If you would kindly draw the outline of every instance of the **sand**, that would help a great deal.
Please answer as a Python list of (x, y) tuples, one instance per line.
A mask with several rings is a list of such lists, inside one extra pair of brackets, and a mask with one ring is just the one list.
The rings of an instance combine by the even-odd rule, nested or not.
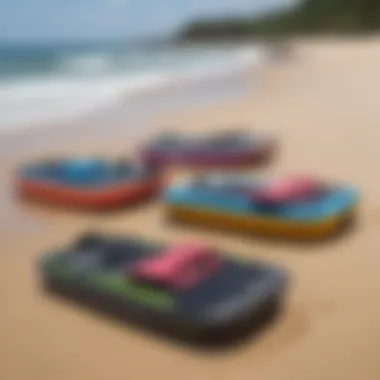
[[(14, 140), (12, 151), (3, 155), (0, 170), (1, 192), (0, 239), (0, 298), (2, 306), (0, 316), (0, 380), (41, 380), (168, 379), (271, 380), (278, 379), (301, 380), (327, 379), (342, 380), (378, 380), (380, 376), (380, 329), (377, 324), (380, 319), (380, 285), (378, 248), (380, 244), (380, 188), (378, 178), (380, 119), (380, 42), (378, 38), (338, 41), (330, 40), (296, 41), (292, 60), (272, 62), (260, 73), (259, 88), (245, 96), (211, 105), (167, 113), (156, 120), (157, 124), (177, 125), (184, 129), (199, 129), (220, 124), (248, 124), (280, 136), (281, 144), (278, 160), (269, 169), (274, 173), (310, 171), (330, 179), (342, 180), (357, 185), (364, 195), (357, 225), (351, 233), (336, 240), (311, 246), (272, 242), (166, 226), (162, 221), (162, 204), (152, 204), (133, 211), (104, 216), (92, 216), (71, 212), (62, 213), (33, 206), (20, 206), (11, 199), (11, 173), (16, 163), (26, 156), (22, 134)], [(100, 228), (106, 231), (140, 233), (144, 236), (174, 241), (186, 237), (203, 238), (242, 256), (268, 260), (285, 266), (294, 276), (282, 316), (259, 337), (227, 351), (208, 353), (162, 340), (64, 303), (43, 297), (38, 288), (35, 263), (41, 253), (69, 240), (75, 233), (92, 228)], [(118, 138), (103, 144), (101, 140), (80, 135), (70, 149), (74, 152), (105, 152), (114, 155), (125, 152), (125, 143)], [(62, 133), (62, 128), (57, 128), (55, 134)], [(65, 144), (63, 151), (70, 150)]]

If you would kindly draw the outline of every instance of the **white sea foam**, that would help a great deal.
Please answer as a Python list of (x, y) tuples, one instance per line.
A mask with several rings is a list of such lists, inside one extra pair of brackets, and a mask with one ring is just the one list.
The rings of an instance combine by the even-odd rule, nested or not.
[[(242, 48), (211, 55), (197, 59), (190, 60), (182, 54), (180, 61), (177, 57), (163, 56), (161, 64), (139, 70), (135, 68), (119, 68), (116, 61), (106, 54), (89, 54), (81, 56), (68, 56), (60, 62), (60, 70), (51, 75), (18, 79), (0, 83), (0, 133), (22, 128), (26, 128), (43, 123), (60, 121), (64, 119), (87, 115), (111, 105), (126, 96), (130, 96), (178, 81), (200, 80), (213, 76), (222, 75), (238, 69), (243, 69), (254, 64), (260, 64), (264, 56), (262, 50)], [(129, 57), (129, 63), (133, 62)]]

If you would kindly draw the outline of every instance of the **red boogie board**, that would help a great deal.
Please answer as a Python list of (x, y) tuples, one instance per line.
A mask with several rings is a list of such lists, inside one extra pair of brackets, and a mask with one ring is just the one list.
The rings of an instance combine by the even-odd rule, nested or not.
[(17, 194), (22, 198), (33, 199), (64, 206), (68, 206), (93, 209), (108, 209), (134, 203), (152, 197), (160, 192), (162, 184), (162, 176), (157, 172), (145, 167), (140, 167), (127, 163), (121, 167), (109, 163), (89, 161), (84, 166), (82, 161), (69, 160), (63, 160), (53, 163), (38, 163), (24, 166), (18, 174), (16, 180), (16, 186)]

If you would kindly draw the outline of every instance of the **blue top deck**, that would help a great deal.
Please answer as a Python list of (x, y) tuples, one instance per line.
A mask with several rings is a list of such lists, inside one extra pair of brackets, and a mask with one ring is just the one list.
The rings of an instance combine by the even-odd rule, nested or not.
[(70, 159), (53, 162), (38, 163), (27, 165), (20, 170), (20, 177), (27, 179), (31, 179), (43, 182), (48, 182), (62, 185), (80, 187), (100, 187), (113, 185), (136, 180), (147, 175), (148, 171), (143, 168), (137, 166), (130, 163), (116, 163), (108, 162), (98, 159)]
[[(165, 197), (166, 202), (172, 205), (179, 205), (198, 208), (211, 211), (221, 212), (243, 216), (255, 216), (278, 219), (290, 220), (298, 222), (313, 222), (335, 216), (348, 211), (358, 202), (359, 196), (357, 190), (351, 187), (337, 186), (332, 186), (325, 189), (317, 196), (286, 203), (276, 204), (262, 203), (242, 191), (242, 186), (237, 183), (233, 183), (221, 185), (211, 185), (203, 186), (194, 182), (172, 187), (166, 192)], [(249, 185), (251, 189), (262, 185), (264, 181), (254, 181)]]

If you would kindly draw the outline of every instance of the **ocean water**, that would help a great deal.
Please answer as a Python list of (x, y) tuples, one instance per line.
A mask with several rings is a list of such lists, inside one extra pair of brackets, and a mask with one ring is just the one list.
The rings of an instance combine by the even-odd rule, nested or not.
[(30, 128), (34, 125), (39, 125), (87, 115), (108, 107), (127, 97), (147, 92), (172, 83), (183, 82), (224, 75), (262, 62), (264, 58), (264, 52), (258, 48), (243, 46), (194, 46), (180, 47), (152, 45), (102, 44), (98, 45), (36, 46), (0, 46), (0, 134), (19, 128)]

